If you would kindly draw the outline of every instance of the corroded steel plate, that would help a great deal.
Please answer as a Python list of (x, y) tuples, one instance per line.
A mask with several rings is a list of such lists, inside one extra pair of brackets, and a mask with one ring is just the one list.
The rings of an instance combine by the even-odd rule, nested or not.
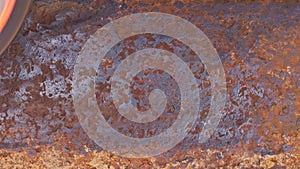
[[(295, 168), (299, 167), (300, 137), (300, 38), (300, 5), (297, 1), (281, 2), (229, 2), (161, 1), (104, 1), (100, 0), (76, 1), (61, 0), (61, 1), (39, 0), (33, 2), (32, 8), (17, 36), (0, 58), (0, 164), (6, 168), (18, 166), (26, 168), (39, 166), (43, 168), (77, 167), (82, 168), (205, 168), (227, 167), (232, 168)], [(211, 106), (211, 100), (214, 95), (212, 89), (214, 83), (210, 82), (210, 73), (205, 62), (197, 57), (197, 53), (184, 42), (170, 36), (149, 32), (144, 34), (132, 35), (115, 44), (101, 60), (91, 60), (87, 66), (96, 66), (94, 70), (83, 72), (95, 75), (92, 95), (96, 100), (96, 107), (103, 112), (101, 117), (117, 132), (132, 138), (145, 138), (158, 135), (166, 131), (180, 116), (180, 107), (181, 101), (180, 85), (168, 72), (151, 68), (141, 71), (134, 75), (130, 74), (131, 69), (122, 69), (126, 72), (118, 71), (117, 66), (130, 65), (134, 62), (122, 63), (121, 60), (143, 50), (154, 48), (172, 53), (183, 59), (195, 78), (199, 89), (200, 106), (197, 118), (193, 124), (187, 126), (189, 130), (185, 138), (169, 150), (153, 157), (143, 158), (133, 158), (123, 157), (102, 147), (87, 134), (81, 122), (87, 119), (97, 121), (99, 116), (78, 118), (76, 112), (80, 106), (75, 107), (73, 93), (74, 78), (76, 66), (81, 63), (78, 57), (89, 40), (100, 29), (122, 17), (144, 12), (158, 12), (173, 15), (186, 20), (204, 33), (217, 53), (224, 69), (226, 84), (226, 100), (220, 121), (207, 140), (199, 143), (199, 134), (203, 131)], [(121, 117), (111, 94), (111, 90), (123, 94), (129, 91), (129, 99), (137, 109), (146, 112), (159, 97), (167, 109), (155, 121), (147, 120), (145, 124), (140, 124), (138, 119), (125, 115)], [(127, 84), (124, 91), (115, 90), (110, 77), (123, 77), (127, 72), (131, 80), (129, 86), (125, 78), (120, 83)], [(90, 82), (77, 87), (83, 91), (88, 91)], [(159, 142), (153, 149), (167, 144), (164, 142)], [(86, 103), (91, 106), (95, 101), (90, 99)], [(96, 50), (95, 45), (89, 45), (91, 49)], [(98, 56), (98, 53), (90, 53), (90, 56)], [(94, 38), (95, 44), (101, 38)], [(179, 65), (178, 71), (184, 71)], [(151, 94), (154, 89), (157, 94)]]

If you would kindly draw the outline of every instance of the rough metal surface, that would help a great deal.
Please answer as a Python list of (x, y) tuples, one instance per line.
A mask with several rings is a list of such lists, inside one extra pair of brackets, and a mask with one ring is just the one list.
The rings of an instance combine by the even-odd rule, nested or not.
[[(13, 164), (12, 159), (17, 163), (32, 166), (39, 164), (46, 166), (82, 166), (82, 168), (112, 166), (116, 168), (120, 166), (134, 168), (152, 166), (160, 167), (191, 168), (209, 166), (263, 167), (267, 168), (284, 166), (294, 168), (300, 165), (300, 56), (300, 4), (296, 2), (277, 3), (273, 2), (253, 3), (234, 3), (179, 1), (52, 1), (41, 0), (35, 2), (18, 35), (5, 53), (0, 56), (0, 158), (0, 162), (8, 166)], [(202, 30), (209, 38), (219, 54), (225, 70), (228, 94), (223, 118), (208, 142), (198, 144), (197, 135), (201, 130), (201, 120), (204, 119), (209, 107), (210, 87), (205, 66), (200, 61), (195, 63), (194, 69), (202, 83), (204, 104), (198, 121), (186, 138), (173, 149), (156, 157), (147, 159), (131, 159), (123, 158), (106, 153), (85, 134), (79, 123), (74, 111), (71, 93), (72, 74), (76, 59), (82, 46), (93, 32), (112, 20), (128, 14), (148, 11), (155, 11), (173, 14), (188, 20)], [(123, 48), (115, 51), (136, 49), (143, 43), (159, 39), (156, 47), (164, 47), (171, 51), (176, 47), (185, 47), (180, 42), (172, 41), (167, 37), (146, 34), (132, 37), (123, 41)], [(133, 99), (142, 99), (137, 106), (141, 109), (147, 109), (147, 90), (141, 87), (141, 90), (133, 90)], [(142, 128), (128, 124), (125, 128), (120, 127), (119, 131), (135, 137), (143, 137)], [(134, 85), (141, 86), (146, 79), (159, 80), (158, 72), (154, 72), (152, 76), (137, 75)], [(172, 117), (166, 118), (162, 125), (157, 126), (151, 135), (162, 130), (172, 123)], [(123, 122), (115, 120), (111, 123), (117, 129)], [(176, 91), (176, 85), (169, 88)], [(165, 74), (166, 80), (171, 79)], [(177, 92), (169, 94), (176, 96)], [(112, 63), (106, 63), (107, 67)]]

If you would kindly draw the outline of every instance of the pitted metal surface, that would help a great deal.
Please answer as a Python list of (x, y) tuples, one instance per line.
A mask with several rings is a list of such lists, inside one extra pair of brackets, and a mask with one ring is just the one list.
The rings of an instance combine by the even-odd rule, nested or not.
[[(180, 168), (198, 165), (204, 167), (213, 162), (215, 166), (283, 166), (290, 158), (296, 167), (299, 162), (300, 142), (300, 76), (300, 6), (298, 2), (277, 3), (273, 2), (253, 3), (242, 2), (236, 3), (209, 3), (189, 1), (145, 1), (141, 2), (127, 1), (34, 1), (33, 7), (16, 38), (0, 58), (0, 149), (16, 152), (24, 149), (31, 155), (38, 155), (42, 152), (33, 146), (50, 146), (73, 155), (86, 154), (84, 160), (89, 163), (88, 167), (97, 166), (88, 149), (102, 152), (101, 147), (94, 143), (83, 130), (75, 113), (71, 92), (73, 71), (78, 56), (83, 46), (95, 31), (113, 20), (130, 14), (150, 11), (168, 13), (185, 19), (198, 27), (209, 38), (219, 55), (224, 68), (227, 86), (227, 99), (222, 119), (211, 137), (204, 143), (198, 143), (198, 135), (202, 130), (204, 121), (209, 111), (211, 95), (211, 84), (206, 66), (200, 61), (191, 61), (189, 66), (199, 81), (201, 91), (200, 98), (202, 102), (199, 117), (183, 141), (170, 150), (152, 159), (134, 160), (120, 157), (104, 158), (112, 166), (120, 165), (133, 167), (148, 166), (167, 167), (171, 163)], [(147, 46), (165, 49), (173, 53), (194, 55), (193, 51), (179, 41), (162, 35), (144, 34), (127, 38), (110, 50), (113, 58), (117, 52), (132, 52)], [(172, 82), (172, 77), (150, 69), (134, 77), (130, 87), (132, 91), (131, 100), (136, 103), (137, 108), (143, 110), (149, 109), (149, 87), (155, 88), (156, 83), (166, 80)], [(105, 117), (115, 129), (125, 134), (136, 137), (145, 137), (147, 127), (124, 123), (117, 116), (106, 113)], [(150, 136), (160, 133), (172, 124), (179, 108), (176, 100), (167, 100), (166, 107), (174, 110), (175, 116), (166, 114), (151, 127)], [(246, 155), (260, 160), (272, 156), (274, 162), (265, 164), (257, 161), (238, 164), (234, 159)], [(105, 83), (102, 76), (97, 78), (96, 98), (100, 100), (104, 99), (107, 91), (102, 89)], [(169, 96), (178, 97), (177, 86), (168, 83), (165, 88), (170, 90)], [(108, 61), (101, 66), (109, 68), (114, 64)], [(101, 106), (108, 111), (110, 105), (103, 102)], [(142, 86), (149, 81), (153, 81), (148, 87)], [(103, 73), (98, 69), (99, 77)]]

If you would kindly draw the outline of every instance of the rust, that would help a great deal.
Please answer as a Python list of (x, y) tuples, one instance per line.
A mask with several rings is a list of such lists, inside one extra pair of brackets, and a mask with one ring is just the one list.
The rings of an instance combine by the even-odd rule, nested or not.
[[(16, 38), (0, 58), (0, 163), (6, 166), (32, 167), (39, 164), (41, 168), (49, 168), (66, 166), (86, 168), (108, 168), (109, 166), (117, 168), (149, 168), (153, 166), (157, 168), (197, 168), (218, 167), (297, 168), (300, 164), (300, 55), (300, 5), (298, 1), (280, 2), (232, 2), (160, 1), (62, 1), (39, 0), (33, 3), (33, 7)], [(213, 135), (206, 143), (201, 144), (197, 143), (197, 135), (202, 129), (202, 121), (207, 116), (211, 94), (207, 71), (201, 61), (190, 61), (189, 66), (195, 73), (195, 77), (201, 82), (199, 87), (204, 89), (201, 97), (203, 104), (199, 118), (187, 137), (174, 148), (158, 156), (147, 159), (132, 159), (119, 157), (104, 151), (85, 134), (79, 123), (74, 111), (71, 93), (72, 73), (78, 53), (91, 34), (104, 25), (112, 20), (129, 14), (147, 11), (157, 11), (176, 15), (188, 20), (202, 30), (209, 38), (219, 54), (225, 70), (228, 94), (223, 118)], [(126, 123), (116, 115), (110, 116), (114, 109), (111, 102), (106, 105), (100, 105), (101, 101), (105, 100), (109, 89), (105, 89), (106, 82), (97, 83), (99, 106), (107, 110), (106, 117), (115, 119), (110, 123), (119, 131), (135, 137), (152, 136), (162, 131), (172, 123), (174, 116), (163, 115), (150, 129), (144, 126)], [(153, 42), (159, 39), (155, 47), (165, 49), (174, 52), (176, 47), (181, 48), (185, 45), (167, 37), (146, 34), (137, 36), (124, 40), (118, 56), (123, 60), (126, 56), (126, 52), (131, 53), (137, 49), (151, 46)], [(143, 110), (150, 108), (146, 98), (150, 87), (156, 85), (162, 72), (149, 70), (137, 75), (132, 83), (132, 99), (137, 100), (137, 107)], [(110, 55), (111, 59), (103, 62), (103, 72), (114, 66), (115, 55)], [(176, 97), (172, 97), (167, 107), (176, 110), (170, 103), (176, 103)], [(189, 55), (193, 55), (193, 51), (184, 49)], [(170, 87), (171, 91), (176, 91), (176, 85)], [(134, 88), (144, 84), (150, 86)], [(118, 51), (118, 45), (112, 51)]]

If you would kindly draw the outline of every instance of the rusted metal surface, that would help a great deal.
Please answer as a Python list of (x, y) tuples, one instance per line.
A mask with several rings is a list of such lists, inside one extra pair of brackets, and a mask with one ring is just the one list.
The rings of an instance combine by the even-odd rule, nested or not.
[[(63, 161), (65, 165), (79, 165), (83, 168), (107, 166), (127, 166), (131, 168), (152, 166), (161, 167), (190, 168), (210, 166), (252, 166), (261, 167), (300, 166), (300, 54), (300, 4), (296, 2), (277, 3), (273, 2), (253, 3), (240, 2), (235, 3), (180, 1), (53, 1), (34, 1), (33, 7), (15, 40), (0, 57), (0, 137), (1, 159), (14, 159), (10, 152), (22, 152), (14, 156), (27, 163), (33, 161), (41, 162), (40, 158), (50, 158), (43, 154), (44, 149), (54, 154), (61, 153), (57, 156), (53, 155), (54, 159)], [(201, 84), (203, 104), (198, 119), (186, 138), (171, 150), (156, 157), (145, 159), (129, 159), (111, 155), (105, 152), (87, 136), (80, 125), (74, 111), (71, 92), (72, 75), (77, 56), (81, 48), (93, 32), (112, 20), (129, 14), (148, 11), (162, 12), (176, 15), (188, 20), (202, 30), (209, 38), (219, 54), (225, 70), (227, 85), (227, 99), (223, 117), (211, 138), (205, 143), (198, 143), (198, 136), (210, 105), (209, 101), (211, 96), (210, 85), (205, 67), (200, 60), (191, 63)], [(118, 52), (122, 56), (126, 51), (133, 52), (137, 49), (147, 46), (167, 49), (172, 52), (181, 54), (179, 48), (193, 56), (192, 51), (176, 40), (160, 35), (145, 34), (132, 37), (124, 40), (120, 49), (116, 46), (111, 53)], [(132, 97), (136, 100), (138, 109), (148, 109), (147, 96), (150, 88), (154, 88), (158, 81), (169, 81), (166, 90), (173, 99), (178, 94), (176, 85), (171, 85), (172, 78), (166, 74), (164, 80), (160, 79), (162, 72), (152, 70), (148, 70), (137, 75), (132, 84)], [(145, 137), (157, 134), (172, 124), (178, 110), (175, 105), (174, 116), (164, 115), (150, 126), (142, 126), (124, 122), (116, 113), (111, 116), (111, 124), (118, 131), (133, 137)], [(106, 94), (100, 77), (96, 94), (100, 101)], [(111, 103), (103, 107), (108, 113), (104, 115), (108, 120), (114, 110), (109, 108)], [(167, 103), (170, 109), (178, 101), (170, 99)], [(146, 81), (150, 81), (147, 87), (141, 85)], [(23, 157), (22, 153), (29, 153), (29, 158)], [(109, 67), (114, 63), (104, 63)], [(95, 149), (99, 152), (90, 152)]]

